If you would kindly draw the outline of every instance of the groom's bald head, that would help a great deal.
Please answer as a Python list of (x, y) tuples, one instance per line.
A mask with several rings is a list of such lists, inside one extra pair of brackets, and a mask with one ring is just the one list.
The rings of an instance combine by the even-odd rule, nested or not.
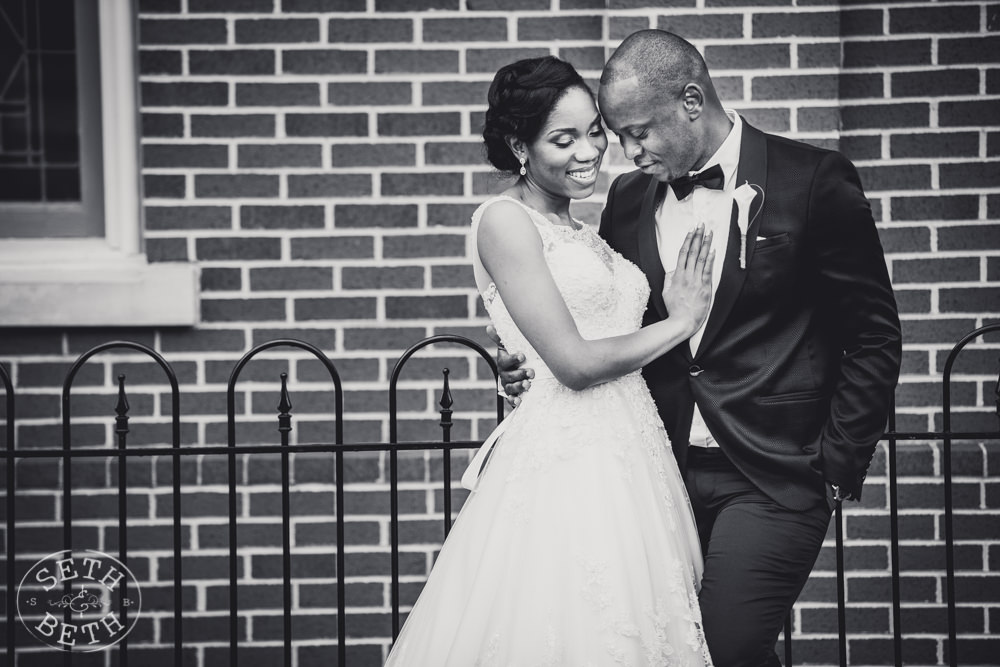
[(679, 36), (662, 30), (651, 29), (634, 32), (624, 40), (606, 64), (600, 82), (602, 86), (628, 79), (635, 78), (641, 86), (651, 92), (659, 92), (678, 95), (687, 83), (695, 83), (715, 93), (704, 59), (694, 46)]

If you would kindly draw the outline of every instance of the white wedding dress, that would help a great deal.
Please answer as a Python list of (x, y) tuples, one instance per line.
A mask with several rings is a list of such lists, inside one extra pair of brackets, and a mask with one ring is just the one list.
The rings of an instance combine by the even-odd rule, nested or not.
[[(536, 376), (492, 452), (475, 491), (468, 497), (388, 658), (387, 667), (682, 666), (710, 666), (696, 593), (701, 573), (701, 551), (688, 499), (655, 405), (639, 372), (577, 392), (558, 383), (515, 325), (474, 250), (475, 275), (488, 312), (507, 350), (523, 352)], [(639, 328), (650, 290), (642, 271), (612, 250), (589, 226), (556, 226), (536, 211), (525, 207), (538, 229), (549, 268), (582, 336), (591, 339), (629, 333)], [(472, 217), (473, 240), (484, 209), (504, 196), (485, 201)]]

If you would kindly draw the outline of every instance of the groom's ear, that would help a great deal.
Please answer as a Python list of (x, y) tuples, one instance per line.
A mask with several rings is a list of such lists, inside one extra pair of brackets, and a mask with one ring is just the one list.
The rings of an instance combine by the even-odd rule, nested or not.
[(688, 83), (684, 89), (682, 99), (685, 110), (692, 120), (700, 116), (704, 108), (705, 98), (704, 92), (700, 85), (693, 83)]

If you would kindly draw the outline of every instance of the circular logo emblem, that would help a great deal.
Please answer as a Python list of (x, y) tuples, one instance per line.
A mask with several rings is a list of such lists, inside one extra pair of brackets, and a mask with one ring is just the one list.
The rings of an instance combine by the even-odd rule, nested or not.
[(45, 557), (33, 565), (24, 576), (17, 590), (17, 607), (20, 620), (34, 637), (43, 643), (60, 650), (84, 652), (98, 651), (116, 644), (131, 631), (139, 617), (141, 609), (141, 592), (135, 576), (121, 561), (107, 554), (92, 550), (64, 550)]

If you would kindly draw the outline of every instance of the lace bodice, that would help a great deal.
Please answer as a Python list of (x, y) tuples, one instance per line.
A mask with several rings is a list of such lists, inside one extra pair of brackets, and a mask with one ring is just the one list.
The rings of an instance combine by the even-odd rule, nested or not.
[(555, 224), (538, 212), (516, 199), (503, 195), (486, 200), (472, 215), (473, 245), (473, 259), (476, 282), (488, 313), (504, 345), (508, 350), (522, 352), (527, 359), (524, 365), (534, 369), (537, 378), (548, 374), (547, 367), (513, 321), (493, 283), (482, 265), (475, 242), (479, 223), (485, 210), (496, 201), (505, 200), (521, 205), (535, 224), (542, 242), (544, 256), (554, 280), (583, 338), (595, 339), (628, 333), (639, 329), (649, 294), (648, 282), (641, 270), (607, 245), (592, 228), (582, 223), (572, 228)]

